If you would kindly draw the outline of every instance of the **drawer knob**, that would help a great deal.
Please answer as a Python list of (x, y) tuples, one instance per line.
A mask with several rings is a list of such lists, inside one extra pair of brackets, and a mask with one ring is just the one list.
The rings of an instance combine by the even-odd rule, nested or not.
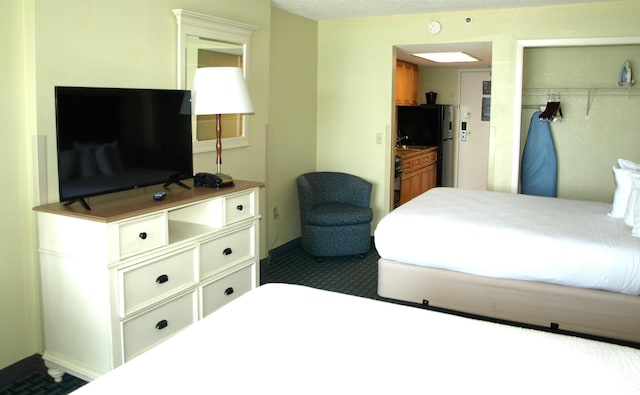
[(236, 207), (238, 211), (242, 211), (243, 210), (243, 206), (242, 204), (238, 204), (240, 205), (236, 205), (238, 206)]
[(156, 278), (156, 283), (161, 284), (168, 282), (169, 278), (168, 275), (164, 274), (161, 275)]
[(147, 234), (146, 232), (142, 232), (139, 234), (139, 238), (143, 240), (145, 240), (147, 238)]
[(223, 251), (223, 255), (227, 256), (232, 254), (232, 249), (230, 248), (225, 248)]
[(233, 287), (228, 287), (224, 292), (224, 294), (228, 296), (233, 294), (234, 292), (234, 291)]
[(156, 329), (161, 330), (167, 327), (168, 325), (168, 321), (163, 319), (164, 320), (159, 321), (155, 326)]

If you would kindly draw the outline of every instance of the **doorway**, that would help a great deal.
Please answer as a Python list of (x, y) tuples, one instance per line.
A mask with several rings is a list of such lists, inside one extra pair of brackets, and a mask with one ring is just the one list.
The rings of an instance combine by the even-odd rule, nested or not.
[[(437, 93), (437, 104), (449, 104), (454, 105), (453, 151), (454, 175), (454, 180), (458, 179), (458, 163), (460, 159), (459, 144), (459, 131), (461, 125), (459, 108), (460, 102), (460, 84), (459, 73), (463, 70), (490, 72), (492, 63), (492, 42), (477, 42), (471, 43), (423, 44), (399, 45), (393, 46), (397, 59), (413, 63), (419, 65), (418, 104), (426, 103), (425, 93), (432, 91)], [(481, 60), (474, 64), (467, 63), (437, 64), (411, 55), (413, 53), (436, 52), (452, 52), (463, 51)], [(395, 140), (397, 127), (395, 116), (397, 112), (393, 111), (394, 116), (391, 129), (391, 141)], [(477, 164), (473, 167), (485, 168), (488, 174), (488, 156), (483, 159), (484, 163)], [(483, 183), (488, 184), (488, 178), (485, 174)], [(389, 150), (393, 152), (394, 146), (393, 141)], [(389, 183), (393, 186), (393, 177)], [(395, 155), (391, 153), (392, 162)], [(391, 169), (393, 169), (393, 163), (390, 163)], [(394, 173), (390, 171), (392, 178)]]
[(460, 92), (458, 132), (458, 162), (457, 181), (456, 186), (463, 189), (486, 190), (488, 185), (489, 135), (491, 88), (491, 74), (489, 70), (461, 70), (459, 74), (459, 86)]

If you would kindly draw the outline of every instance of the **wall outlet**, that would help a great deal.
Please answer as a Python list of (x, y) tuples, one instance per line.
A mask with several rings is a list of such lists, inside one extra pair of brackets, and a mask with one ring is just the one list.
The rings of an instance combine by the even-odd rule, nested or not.
[(279, 213), (277, 205), (276, 207), (273, 207), (273, 219), (275, 220), (279, 219)]
[(462, 130), (461, 133), (461, 142), (466, 142), (467, 140), (467, 132), (466, 130)]

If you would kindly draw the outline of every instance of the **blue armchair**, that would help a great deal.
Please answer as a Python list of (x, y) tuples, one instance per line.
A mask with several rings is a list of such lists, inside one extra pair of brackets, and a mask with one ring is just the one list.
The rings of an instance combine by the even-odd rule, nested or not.
[(370, 223), (373, 217), (373, 212), (370, 206), (372, 184), (356, 176), (338, 172), (315, 172), (301, 175), (297, 179), (297, 184), (300, 208), (301, 232), (302, 246), (306, 252), (317, 257), (341, 256), (350, 255), (364, 255), (370, 250), (371, 227)]

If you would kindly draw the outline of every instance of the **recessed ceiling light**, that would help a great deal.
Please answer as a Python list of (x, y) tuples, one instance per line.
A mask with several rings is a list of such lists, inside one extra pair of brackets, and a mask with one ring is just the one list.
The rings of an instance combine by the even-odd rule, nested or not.
[(480, 60), (466, 53), (462, 52), (439, 52), (437, 53), (415, 53), (412, 55), (422, 58), (438, 63), (453, 63), (472, 62), (476, 62)]

